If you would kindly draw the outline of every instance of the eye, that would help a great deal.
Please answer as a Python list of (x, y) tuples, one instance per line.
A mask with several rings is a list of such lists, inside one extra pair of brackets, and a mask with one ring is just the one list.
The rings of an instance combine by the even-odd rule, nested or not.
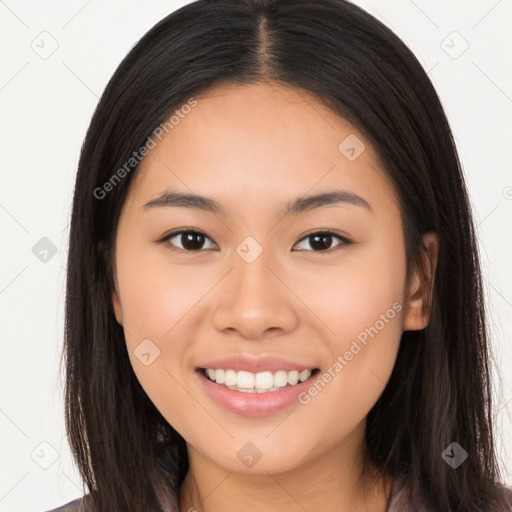
[[(159, 242), (168, 243), (175, 249), (184, 252), (200, 252), (204, 247), (205, 240), (212, 240), (202, 232), (192, 229), (188, 229), (175, 232), (165, 236)], [(297, 246), (304, 243), (303, 241), (310, 240), (309, 244), (313, 252), (329, 253), (336, 249), (354, 243), (347, 238), (330, 231), (318, 231), (305, 236), (301, 240)], [(336, 244), (333, 248), (329, 248), (335, 238), (341, 243)], [(213, 242), (213, 246), (208, 249), (217, 248)], [(176, 238), (176, 242), (171, 241)]]
[[(313, 241), (308, 243), (313, 250), (313, 252), (319, 252), (328, 253), (333, 252), (337, 248), (341, 248), (352, 243), (352, 241), (347, 238), (330, 231), (318, 231), (310, 234), (304, 237), (298, 245), (303, 241), (311, 239)], [(335, 245), (333, 249), (329, 248), (334, 240), (332, 239), (337, 239), (341, 242), (339, 244)]]
[(179, 245), (177, 249), (187, 252), (196, 252), (200, 251), (203, 247), (205, 240), (212, 240), (203, 233), (195, 230), (184, 230), (175, 232), (165, 236), (160, 242), (169, 242), (172, 246), (176, 244), (170, 241), (173, 239), (177, 239), (178, 242), (181, 243), (181, 248)]

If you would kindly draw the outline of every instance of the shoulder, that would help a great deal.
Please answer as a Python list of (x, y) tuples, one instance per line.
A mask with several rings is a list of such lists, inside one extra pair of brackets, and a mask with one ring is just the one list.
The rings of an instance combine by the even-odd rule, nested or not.
[[(394, 480), (389, 503), (386, 512), (437, 512), (428, 497), (421, 494), (418, 485), (414, 485), (406, 475), (403, 474), (398, 476)], [(497, 491), (495, 496), (499, 504), (489, 509), (488, 512), (512, 512), (512, 489), (502, 484), (497, 484)]]
[(57, 508), (51, 510), (45, 511), (48, 512), (92, 512), (91, 499), (89, 495), (85, 495), (84, 497), (78, 498), (63, 505)]

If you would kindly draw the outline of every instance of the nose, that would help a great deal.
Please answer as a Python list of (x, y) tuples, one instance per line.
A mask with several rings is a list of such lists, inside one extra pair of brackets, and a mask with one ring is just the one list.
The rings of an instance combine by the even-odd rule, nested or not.
[(293, 331), (299, 322), (297, 299), (289, 287), (286, 277), (276, 264), (271, 262), (264, 251), (254, 262), (248, 263), (235, 254), (232, 269), (222, 282), (222, 287), (218, 293), (212, 318), (215, 328), (219, 331), (232, 334), (236, 332), (239, 336), (249, 340), (264, 339)]

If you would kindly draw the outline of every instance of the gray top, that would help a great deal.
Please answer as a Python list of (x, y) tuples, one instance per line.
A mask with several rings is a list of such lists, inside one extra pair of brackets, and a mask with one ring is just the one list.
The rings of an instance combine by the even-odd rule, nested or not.
[[(386, 512), (437, 512), (428, 502), (425, 498), (420, 496), (417, 486), (411, 486), (410, 481), (404, 476), (395, 478)], [(74, 500), (60, 507), (46, 512), (92, 512), (90, 494)], [(180, 512), (179, 507), (175, 498), (166, 498), (161, 489), (157, 489), (159, 494), (161, 507), (157, 512)], [(501, 510), (498, 512), (512, 511), (512, 488), (503, 487), (503, 494), (511, 508)]]

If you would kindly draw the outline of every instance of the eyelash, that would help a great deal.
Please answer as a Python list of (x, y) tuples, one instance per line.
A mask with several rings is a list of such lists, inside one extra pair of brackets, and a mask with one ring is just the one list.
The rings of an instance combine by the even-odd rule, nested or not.
[[(353, 241), (334, 232), (325, 230), (327, 231), (317, 231), (309, 233), (299, 240), (299, 243), (316, 235), (328, 235), (338, 239), (341, 243), (328, 250), (317, 251), (313, 250), (301, 250), (298, 252), (314, 252), (320, 254), (329, 254), (353, 243)], [(171, 247), (171, 249), (179, 252), (192, 253), (202, 252), (204, 249), (194, 250), (189, 250), (173, 247), (173, 244), (170, 243), (170, 239), (183, 234), (191, 234), (202, 235), (206, 238), (212, 240), (202, 232), (194, 229), (187, 229), (173, 232), (165, 236), (157, 242), (164, 243), (168, 243)]]

